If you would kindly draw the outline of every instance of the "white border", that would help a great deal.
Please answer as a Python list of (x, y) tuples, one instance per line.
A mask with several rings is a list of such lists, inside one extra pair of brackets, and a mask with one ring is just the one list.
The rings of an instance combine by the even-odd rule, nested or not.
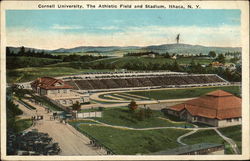
[[(81, 159), (88, 160), (197, 160), (195, 159), (204, 160), (218, 160), (222, 159), (233, 160), (248, 159), (250, 151), (249, 146), (249, 80), (249, 3), (246, 1), (217, 1), (219, 2), (211, 1), (167, 1), (168, 2), (162, 1), (135, 1), (131, 2), (127, 1), (85, 1), (87, 2), (79, 1), (71, 1), (69, 2), (63, 1), (3, 1), (1, 3), (1, 156), (3, 160), (83, 160)], [(184, 5), (191, 4), (196, 4), (200, 5), (202, 9), (241, 9), (241, 27), (242, 49), (242, 93), (242, 122), (243, 126), (242, 135), (243, 135), (242, 142), (242, 155), (216, 155), (194, 156), (177, 156), (171, 155), (165, 156), (159, 155), (161, 156), (122, 156), (118, 155), (110, 156), (31, 156), (6, 156), (6, 119), (5, 112), (6, 114), (5, 103), (6, 80), (5, 57), (6, 38), (5, 31), (5, 9), (17, 9), (21, 10), (32, 9), (39, 9), (36, 4), (88, 4), (86, 3), (97, 4), (138, 4), (167, 4), (180, 4)]]

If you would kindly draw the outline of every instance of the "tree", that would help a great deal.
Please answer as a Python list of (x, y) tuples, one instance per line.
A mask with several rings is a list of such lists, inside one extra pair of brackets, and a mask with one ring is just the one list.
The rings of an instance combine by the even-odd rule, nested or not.
[(219, 54), (217, 58), (216, 57), (216, 61), (220, 62), (218, 63), (223, 63), (224, 65), (225, 61), (225, 56), (223, 54)]
[(176, 60), (173, 62), (171, 69), (172, 67), (172, 71), (178, 71), (176, 72), (181, 71), (181, 68)]
[(138, 106), (134, 100), (132, 100), (128, 106), (131, 111), (135, 111), (138, 107)]
[(152, 111), (149, 107), (145, 109), (145, 116), (146, 118), (150, 118), (152, 116), (153, 112)]
[(24, 56), (25, 54), (25, 47), (23, 45), (20, 49), (19, 53), (17, 53), (21, 56)]
[(192, 59), (191, 63), (190, 61), (190, 66), (191, 68), (195, 68), (196, 66), (194, 59)]
[(145, 119), (145, 110), (144, 109), (140, 109), (136, 114), (138, 120), (141, 121)]
[(77, 102), (72, 105), (72, 109), (78, 111), (81, 109), (81, 106), (79, 102), (77, 101), (75, 101)]
[(167, 52), (166, 53), (164, 56), (166, 58), (171, 58), (170, 54)]
[(9, 47), (6, 47), (6, 54), (7, 56), (11, 56), (12, 55)]
[(210, 51), (208, 55), (213, 58), (217, 57), (216, 56), (216, 55), (215, 51)]

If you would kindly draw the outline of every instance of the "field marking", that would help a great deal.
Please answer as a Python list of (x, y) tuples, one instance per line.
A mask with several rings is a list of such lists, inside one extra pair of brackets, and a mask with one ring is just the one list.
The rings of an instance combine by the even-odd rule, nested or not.
[(112, 100), (122, 100), (123, 102), (124, 99), (110, 95), (104, 95), (104, 97), (112, 98)]
[(136, 99), (132, 97), (127, 96), (120, 94), (114, 94), (116, 93), (112, 94), (119, 97), (122, 97), (126, 100), (138, 100), (140, 99)]
[(150, 99), (150, 98), (138, 95), (127, 93), (122, 93), (120, 94), (125, 95), (139, 98), (144, 99)]
[[(99, 97), (100, 95), (111, 94), (117, 94), (121, 93), (122, 94), (127, 93), (132, 91), (124, 90), (120, 90), (122, 91), (117, 91), (103, 92), (95, 93), (91, 95), (90, 96), (91, 99), (94, 100), (105, 102), (114, 102), (118, 103), (118, 102), (122, 103), (129, 102), (129, 101), (116, 100), (112, 100), (104, 99)], [(179, 90), (186, 89), (184, 90), (192, 89), (201, 88), (199, 89), (206, 88), (210, 88), (227, 87), (237, 87), (237, 85), (230, 85), (226, 86), (213, 86), (197, 87), (179, 88), (169, 88), (151, 89), (146, 89), (134, 90), (131, 92), (139, 92), (144, 91), (142, 92), (149, 91), (156, 91), (163, 90), (161, 91), (168, 90)], [(152, 103), (167, 102), (171, 102), (175, 100), (177, 101), (182, 100), (187, 100), (195, 98), (196, 97), (191, 97), (193, 98), (186, 98), (176, 99), (158, 100), (150, 100), (152, 101), (146, 100), (142, 101), (138, 101), (139, 104)]]

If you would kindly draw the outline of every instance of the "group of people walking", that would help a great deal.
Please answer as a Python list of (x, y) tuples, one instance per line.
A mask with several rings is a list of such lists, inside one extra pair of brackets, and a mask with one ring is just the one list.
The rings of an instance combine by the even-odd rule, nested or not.
[(32, 121), (39, 120), (43, 120), (43, 115), (35, 115), (37, 116), (33, 116), (31, 117)]

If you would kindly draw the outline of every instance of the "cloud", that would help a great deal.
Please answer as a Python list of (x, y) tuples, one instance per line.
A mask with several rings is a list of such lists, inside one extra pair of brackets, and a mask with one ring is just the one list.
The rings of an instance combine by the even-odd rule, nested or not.
[(81, 26), (73, 25), (72, 26), (66, 25), (61, 25), (55, 24), (50, 28), (58, 30), (71, 30), (82, 29), (82, 27)]
[(120, 30), (120, 28), (115, 26), (105, 26), (103, 27), (102, 27), (96, 29), (107, 30)]
[[(189, 26), (158, 26), (126, 27), (120, 29), (115, 26), (108, 26), (106, 27), (102, 27), (103, 32), (88, 32), (84, 30), (79, 30), (81, 31), (75, 33), (58, 30), (51, 30), (47, 31), (30, 28), (7, 28), (7, 45), (16, 46), (25, 46), (38, 48), (51, 49), (55, 49), (63, 47), (66, 48), (70, 48), (78, 46), (138, 46), (157, 45), (171, 43), (175, 43), (176, 34), (180, 33), (180, 43), (185, 43), (189, 44), (210, 46), (231, 47), (241, 47), (240, 30), (240, 26), (227, 26), (211, 27)], [(114, 30), (119, 29), (114, 32), (107, 32), (104, 30)], [(69, 29), (69, 26), (65, 28)]]

